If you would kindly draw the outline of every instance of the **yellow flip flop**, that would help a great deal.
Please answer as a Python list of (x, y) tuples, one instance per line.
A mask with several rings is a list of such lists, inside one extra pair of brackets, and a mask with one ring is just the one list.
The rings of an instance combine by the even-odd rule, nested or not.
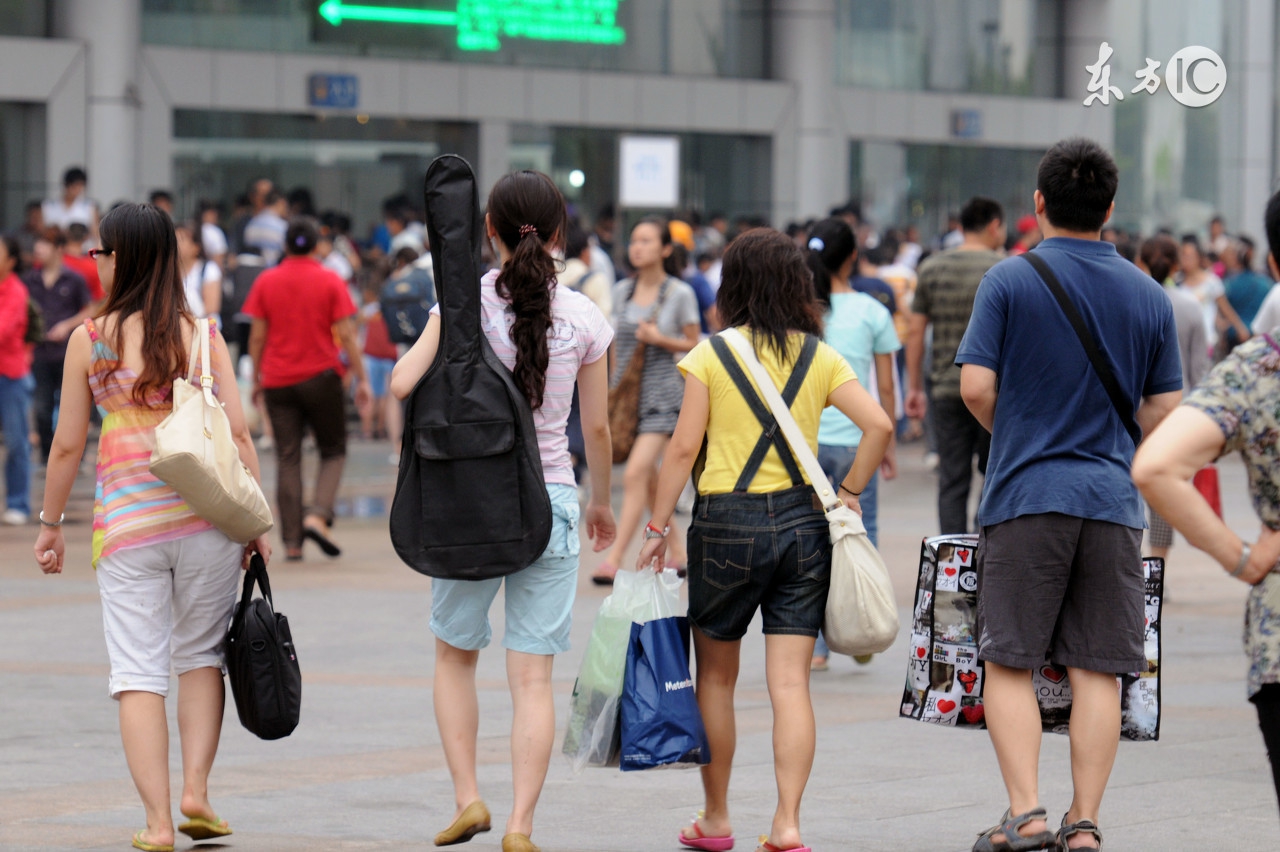
[(188, 821), (183, 823), (177, 827), (178, 831), (197, 841), (228, 836), (233, 833), (225, 820), (215, 818), (211, 820), (207, 818), (196, 816), (198, 817), (189, 817)]
[(142, 840), (143, 831), (141, 830), (134, 834), (132, 841), (132, 847), (146, 852), (174, 852), (174, 848), (173, 844), (153, 844)]

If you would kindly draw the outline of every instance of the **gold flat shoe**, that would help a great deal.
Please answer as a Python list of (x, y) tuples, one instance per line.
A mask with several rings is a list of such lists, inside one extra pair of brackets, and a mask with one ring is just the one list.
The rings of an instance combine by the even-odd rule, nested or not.
[(502, 852), (541, 852), (540, 848), (533, 844), (528, 835), (517, 833), (511, 833), (504, 836), (502, 843)]
[(434, 846), (444, 846), (464, 843), (472, 839), (476, 834), (491, 831), (491, 816), (483, 801), (478, 800), (468, 805), (449, 827), (435, 836), (434, 841)]

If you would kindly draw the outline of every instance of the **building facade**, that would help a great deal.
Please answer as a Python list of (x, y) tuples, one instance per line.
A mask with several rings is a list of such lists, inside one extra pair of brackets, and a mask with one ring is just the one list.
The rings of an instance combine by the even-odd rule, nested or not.
[[(624, 137), (657, 136), (677, 139), (678, 161), (649, 165), (676, 173), (676, 207), (784, 222), (819, 215), (853, 196), (877, 225), (915, 224), (928, 236), (944, 227), (946, 214), (975, 193), (995, 196), (1015, 215), (1030, 211), (1035, 165), (1045, 148), (1065, 135), (1088, 135), (1114, 150), (1123, 172), (1116, 222), (1134, 228), (1196, 229), (1219, 211), (1232, 227), (1256, 233), (1274, 175), (1276, 0), (694, 0), (563, 0), (559, 4), (440, 0), (0, 0), (0, 226), (16, 227), (25, 201), (52, 195), (70, 164), (88, 168), (91, 195), (101, 206), (168, 188), (184, 214), (205, 197), (229, 200), (256, 176), (311, 189), (319, 207), (350, 211), (361, 230), (378, 218), (382, 198), (401, 191), (417, 197), (426, 165), (438, 152), (458, 152), (475, 164), (483, 190), (511, 168), (534, 167), (550, 173), (586, 217), (623, 196), (623, 168), (644, 168), (622, 158)], [(1132, 92), (1147, 58), (1159, 60), (1162, 76), (1175, 52), (1199, 44), (1220, 54), (1229, 75), (1221, 97), (1202, 109), (1183, 106), (1167, 90)], [(1110, 81), (1125, 97), (1084, 105), (1103, 42), (1111, 48)]]

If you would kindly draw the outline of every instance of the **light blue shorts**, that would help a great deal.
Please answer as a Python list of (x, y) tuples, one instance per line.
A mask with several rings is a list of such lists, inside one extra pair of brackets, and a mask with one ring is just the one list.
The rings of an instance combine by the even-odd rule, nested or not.
[(479, 581), (433, 579), (430, 628), (438, 638), (450, 645), (465, 650), (480, 650), (490, 643), (492, 632), (487, 612), (505, 580), (505, 629), (503, 647), (517, 652), (550, 656), (568, 650), (572, 610), (577, 588), (580, 546), (579, 527), (580, 509), (577, 488), (562, 484), (547, 484), (554, 519), (549, 543), (539, 558), (525, 569), (505, 577)]

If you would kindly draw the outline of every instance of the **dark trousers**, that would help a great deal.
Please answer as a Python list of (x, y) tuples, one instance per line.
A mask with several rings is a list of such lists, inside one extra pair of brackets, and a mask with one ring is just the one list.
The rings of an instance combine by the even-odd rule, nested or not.
[(941, 534), (967, 533), (974, 530), (968, 519), (968, 509), (973, 473), (973, 459), (977, 456), (979, 472), (985, 476), (990, 447), (990, 435), (971, 414), (961, 399), (941, 398), (931, 402), (939, 462), (938, 469), (939, 485), (938, 508)]
[(54, 430), (54, 414), (59, 403), (64, 371), (64, 361), (37, 361), (32, 363), (32, 375), (35, 381), (34, 401), (35, 420), (40, 443), (41, 459), (46, 465), (50, 454)]
[(302, 440), (307, 427), (314, 433), (320, 460), (312, 505), (308, 511), (332, 523), (336, 497), (345, 461), (346, 431), (343, 384), (335, 370), (328, 371), (294, 385), (264, 390), (265, 405), (271, 421), (278, 462), (277, 485), (278, 518), (282, 539), (286, 547), (301, 547), (303, 540)]
[(1260, 726), (1268, 753), (1278, 798), (1280, 800), (1280, 684), (1266, 683), (1252, 700), (1256, 707)]

